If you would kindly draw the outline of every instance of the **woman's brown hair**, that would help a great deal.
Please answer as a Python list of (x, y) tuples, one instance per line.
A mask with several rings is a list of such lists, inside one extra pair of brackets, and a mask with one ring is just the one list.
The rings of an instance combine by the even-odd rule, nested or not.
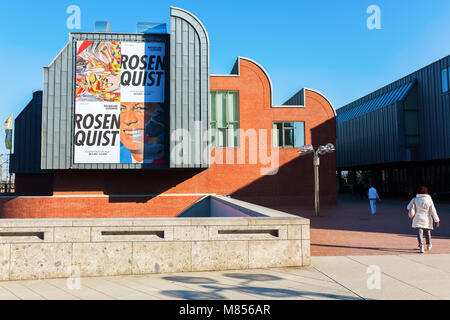
[(417, 190), (417, 194), (428, 194), (428, 190), (427, 187), (423, 186), (420, 186)]

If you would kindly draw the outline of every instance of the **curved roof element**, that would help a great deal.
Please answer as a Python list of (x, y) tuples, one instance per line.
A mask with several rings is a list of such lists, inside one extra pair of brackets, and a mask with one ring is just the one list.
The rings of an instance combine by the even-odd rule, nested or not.
[(313, 89), (307, 88), (306, 87), (302, 89), (307, 90), (308, 90), (316, 93), (323, 97), (329, 104), (331, 107), (334, 114), (335, 117), (337, 115), (336, 111), (334, 107), (327, 97), (325, 95), (318, 91)]
[[(267, 72), (260, 64), (253, 60), (249, 58), (239, 56), (238, 58), (239, 60), (241, 59), (246, 60), (254, 64), (260, 68), (263, 72), (267, 78), (269, 82), (270, 90), (270, 103), (272, 107), (273, 105), (273, 87), (271, 79), (268, 73)], [(240, 67), (239, 70), (240, 72)]]
[[(209, 37), (207, 32), (206, 29), (202, 23), (195, 15), (188, 11), (180, 8), (171, 6), (170, 8), (171, 10), (171, 16), (181, 18), (189, 22), (194, 28), (200, 36), (203, 35), (205, 36), (207, 44), (208, 44), (208, 50), (209, 48)], [(196, 24), (200, 25), (201, 30), (197, 27), (196, 29)]]
[(240, 60), (246, 60), (252, 63), (261, 69), (261, 70), (264, 74), (268, 80), (270, 88), (270, 101), (271, 107), (273, 104), (273, 99), (272, 101), (273, 93), (273, 88), (271, 79), (269, 75), (265, 69), (258, 63), (252, 59), (240, 56), (238, 56), (230, 74), (211, 74), (211, 76), (218, 76), (222, 77), (231, 76), (231, 77), (236, 76), (240, 76)]
[[(209, 38), (205, 28), (199, 19), (188, 11), (171, 6), (170, 11), (171, 20), (170, 33), (170, 83), (175, 84), (170, 86), (170, 127), (173, 133), (177, 130), (186, 130), (195, 136), (192, 142), (182, 147), (182, 157), (179, 152), (170, 157), (170, 167), (197, 168), (209, 167), (210, 160), (208, 151), (208, 157), (197, 157), (197, 150), (206, 150), (210, 148), (208, 142), (201, 139), (208, 128), (209, 86), (210, 77)], [(171, 150), (176, 147), (177, 141), (170, 139)], [(194, 123), (200, 123), (200, 131), (192, 127)]]
[[(273, 102), (273, 88), (272, 81), (267, 71), (257, 62), (249, 58), (238, 56), (238, 57), (234, 66), (230, 74), (228, 75), (210, 75), (213, 76), (239, 76), (240, 74), (240, 61), (241, 59), (246, 60), (254, 64), (262, 70), (268, 80), (270, 88), (270, 94), (271, 96), (270, 101), (271, 107), (294, 107), (296, 106), (282, 105), (274, 105)], [(295, 94), (297, 94), (303, 91), (308, 90), (316, 93), (322, 97), (327, 101), (331, 108), (333, 112), (334, 116), (337, 116), (336, 111), (334, 107), (327, 97), (323, 94), (320, 92), (316, 90), (304, 87)], [(304, 107), (304, 105), (300, 105), (297, 107)]]

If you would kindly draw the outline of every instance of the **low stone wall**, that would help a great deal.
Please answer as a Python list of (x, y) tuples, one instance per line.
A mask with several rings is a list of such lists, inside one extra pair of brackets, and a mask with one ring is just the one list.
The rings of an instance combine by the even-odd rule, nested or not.
[(309, 220), (266, 208), (265, 217), (213, 218), (145, 218), (123, 219), (13, 219), (0, 220), (0, 280), (9, 280), (53, 278), (76, 276), (102, 276), (194, 271), (238, 269), (310, 265)]

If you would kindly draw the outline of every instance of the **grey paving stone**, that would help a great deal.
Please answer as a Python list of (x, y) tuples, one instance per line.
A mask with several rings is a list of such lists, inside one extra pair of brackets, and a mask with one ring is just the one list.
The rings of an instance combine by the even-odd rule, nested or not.
[(126, 286), (121, 285), (101, 278), (82, 278), (83, 286), (87, 286), (89, 288), (111, 297), (115, 299), (121, 299), (124, 297), (135, 294), (139, 294), (139, 292)]
[(0, 286), (0, 300), (20, 300), (20, 298), (10, 291)]
[(445, 272), (450, 273), (450, 255), (448, 254), (430, 254), (426, 253), (428, 254), (406, 255), (402, 255), (398, 257), (402, 257), (401, 258), (417, 262), (428, 266), (437, 269), (441, 270)]
[[(372, 265), (379, 265), (379, 260), (371, 260), (369, 264), (364, 264), (352, 258), (340, 256), (342, 257), (313, 257), (313, 265), (319, 271), (325, 274), (349, 290), (361, 297), (367, 299), (437, 299), (433, 295), (411, 285), (401, 280), (395, 278), (388, 274), (384, 273), (384, 270), (381, 266), (380, 283), (380, 288), (369, 288), (368, 283), (369, 278), (375, 273), (368, 273), (368, 267)], [(369, 257), (391, 257), (389, 259), (396, 256), (366, 256)], [(357, 257), (361, 260), (361, 255)]]
[(114, 298), (98, 291), (90, 288), (84, 285), (84, 281), (83, 277), (80, 281), (80, 287), (76, 288), (68, 287), (67, 284), (67, 279), (53, 279), (45, 280), (53, 285), (77, 297), (82, 300), (114, 300)]
[[(429, 294), (438, 299), (450, 299), (450, 277), (449, 273), (428, 265), (421, 263), (422, 260), (426, 260), (426, 258), (418, 257), (413, 260), (403, 258), (403, 256), (358, 256), (354, 257), (348, 257), (352, 259), (360, 262), (367, 266), (372, 265), (377, 265), (383, 274), (402, 282), (406, 283), (416, 290), (420, 290)], [(446, 255), (447, 256), (450, 260), (450, 255)]]
[[(449, 273), (450, 255), (427, 255), (373, 256), (312, 257), (313, 266), (305, 268), (278, 268), (247, 270), (236, 270), (209, 272), (185, 272), (175, 273), (81, 278), (80, 289), (70, 289), (67, 285), (67, 279), (53, 279), (0, 282), (0, 299), (134, 299), (191, 299), (224, 300), (229, 299), (252, 300), (280, 299), (285, 300), (297, 299), (302, 300), (318, 299), (322, 300), (337, 299), (450, 299), (450, 278)], [(367, 285), (367, 280), (372, 274), (367, 272), (369, 266), (377, 266), (380, 271), (381, 289), (370, 289)]]
[(36, 280), (34, 281), (28, 281), (24, 282), (24, 286), (44, 297), (45, 299), (52, 300), (79, 300), (79, 298), (53, 285), (46, 280)]

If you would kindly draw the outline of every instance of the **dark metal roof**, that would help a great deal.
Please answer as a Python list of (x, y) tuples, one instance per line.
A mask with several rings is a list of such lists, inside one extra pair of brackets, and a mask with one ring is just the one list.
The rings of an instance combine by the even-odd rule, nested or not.
[(353, 119), (362, 115), (370, 112), (384, 107), (392, 104), (402, 100), (406, 97), (409, 91), (412, 87), (415, 81), (410, 81), (410, 82), (398, 87), (378, 96), (373, 98), (350, 109), (339, 113), (339, 109), (337, 112), (337, 124), (348, 120)]
[(369, 165), (402, 162), (411, 162), (450, 159), (450, 103), (450, 94), (442, 91), (442, 70), (450, 67), (450, 55), (435, 62), (364, 96), (342, 107), (337, 110), (337, 168), (342, 170), (352, 168), (363, 168)]

